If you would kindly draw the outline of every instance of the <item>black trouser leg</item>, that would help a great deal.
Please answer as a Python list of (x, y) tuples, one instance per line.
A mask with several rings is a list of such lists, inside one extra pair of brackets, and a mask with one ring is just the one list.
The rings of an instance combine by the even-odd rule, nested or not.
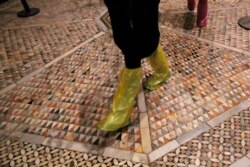
[(113, 32), (114, 40), (117, 45), (122, 51), (125, 56), (125, 64), (127, 68), (137, 68), (141, 66), (141, 59), (151, 55), (157, 47), (159, 40), (160, 33), (158, 27), (158, 12), (159, 0), (104, 0), (108, 8)]

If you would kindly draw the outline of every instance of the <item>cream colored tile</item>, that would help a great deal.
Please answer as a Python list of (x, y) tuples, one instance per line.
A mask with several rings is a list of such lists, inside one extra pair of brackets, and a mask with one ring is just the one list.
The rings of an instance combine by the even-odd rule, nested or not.
[(146, 163), (147, 164), (149, 162), (147, 154), (135, 153), (134, 153), (132, 157), (132, 161), (142, 163)]
[(240, 103), (240, 104), (225, 112), (218, 116), (207, 122), (208, 125), (212, 127), (216, 126), (226, 120), (230, 118), (231, 116), (236, 115), (244, 109), (249, 107), (250, 106), (250, 102), (247, 100), (244, 101)]
[(16, 131), (14, 132), (12, 132), (12, 133), (8, 135), (8, 137), (14, 139), (19, 140), (23, 137), (24, 133)]
[(140, 113), (140, 127), (143, 128), (149, 128), (149, 123), (148, 118), (149, 120), (148, 115), (147, 113)]
[(203, 124), (202, 124), (186, 133), (180, 136), (176, 139), (178, 143), (183, 144), (196, 137), (205, 132), (209, 130), (211, 128), (205, 123)]
[(245, 156), (248, 156), (246, 157), (250, 159), (250, 153), (249, 153)]
[(146, 113), (140, 113), (140, 125), (141, 135), (141, 139), (143, 151), (143, 153), (148, 153), (152, 151), (151, 140), (151, 138), (149, 128), (148, 114)]
[(50, 138), (45, 138), (45, 139), (42, 144), (43, 145), (49, 146), (52, 147), (64, 149), (68, 149), (72, 146), (72, 142), (67, 141), (63, 140), (56, 139)]
[(104, 156), (115, 158), (117, 158), (127, 160), (131, 160), (133, 155), (133, 152), (129, 151), (120, 150), (120, 149), (111, 148), (107, 147), (108, 148), (105, 148), (103, 155)]
[(21, 137), (20, 141), (22, 141), (34, 144), (42, 144), (44, 141), (46, 137), (42, 136), (35, 135), (29, 134), (25, 134)]
[(138, 107), (140, 112), (147, 112), (146, 102), (145, 101), (145, 97), (142, 84), (141, 83), (140, 91), (137, 96), (138, 103)]
[(246, 158), (248, 157), (244, 157), (242, 158), (231, 165), (230, 167), (250, 167), (250, 159)]
[(149, 161), (152, 162), (158, 159), (164, 155), (170, 152), (171, 151), (172, 151), (180, 146), (180, 145), (176, 140), (172, 140), (172, 141), (157, 149), (150, 153), (149, 153), (148, 157), (149, 155)]
[(105, 32), (101, 32), (97, 34), (92, 37), (97, 38), (105, 34)]
[(73, 142), (73, 144), (69, 147), (67, 148), (74, 151), (85, 152), (89, 153), (96, 154), (100, 155), (103, 154), (105, 148), (101, 148), (93, 146), (94, 145), (84, 144), (86, 143)]

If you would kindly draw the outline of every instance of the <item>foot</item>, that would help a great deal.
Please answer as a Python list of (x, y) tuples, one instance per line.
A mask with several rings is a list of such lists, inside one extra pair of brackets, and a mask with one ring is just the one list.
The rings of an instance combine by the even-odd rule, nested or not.
[(142, 73), (141, 68), (131, 69), (124, 68), (121, 72), (119, 78), (119, 84), (117, 89), (114, 95), (111, 108), (109, 114), (102, 120), (97, 124), (98, 128), (104, 131), (115, 131), (124, 127), (130, 124), (130, 118), (133, 107), (135, 103), (135, 99), (140, 87), (141, 80), (142, 76)]
[(168, 61), (164, 52), (160, 46), (158, 46), (155, 52), (150, 56), (147, 59), (152, 68), (154, 72), (146, 81), (144, 84), (144, 87), (149, 90), (154, 90), (160, 87), (171, 75), (168, 63)]

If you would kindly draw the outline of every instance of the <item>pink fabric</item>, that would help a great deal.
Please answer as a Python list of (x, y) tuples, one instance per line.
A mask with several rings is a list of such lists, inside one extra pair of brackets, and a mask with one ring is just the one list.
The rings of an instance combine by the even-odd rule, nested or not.
[[(207, 23), (208, 6), (208, 0), (199, 0), (197, 8), (197, 26), (200, 27), (205, 27)], [(196, 4), (195, 0), (187, 0), (187, 5), (189, 10), (192, 11), (195, 9)]]

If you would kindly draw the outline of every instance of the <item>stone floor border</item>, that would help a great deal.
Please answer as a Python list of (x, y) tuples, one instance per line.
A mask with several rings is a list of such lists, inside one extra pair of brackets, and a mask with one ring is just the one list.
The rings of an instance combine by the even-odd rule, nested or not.
[(232, 167), (250, 167), (250, 159), (245, 156), (243, 157), (231, 165), (229, 166)]

